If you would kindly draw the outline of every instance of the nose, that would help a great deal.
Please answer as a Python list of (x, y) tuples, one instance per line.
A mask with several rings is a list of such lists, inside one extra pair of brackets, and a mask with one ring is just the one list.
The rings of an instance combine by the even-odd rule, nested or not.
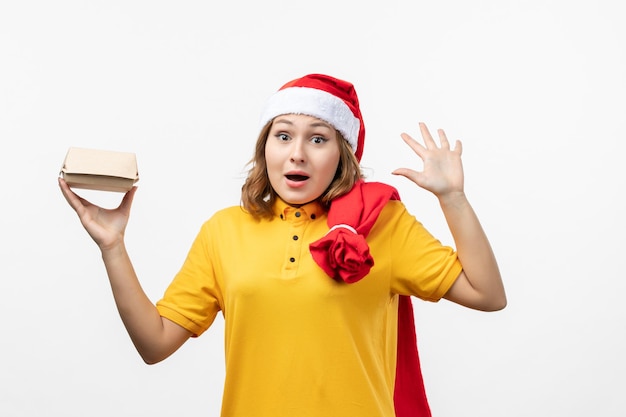
[(300, 138), (296, 138), (292, 142), (290, 157), (290, 162), (300, 163), (304, 162), (306, 158), (305, 159), (306, 154), (304, 144), (304, 140)]

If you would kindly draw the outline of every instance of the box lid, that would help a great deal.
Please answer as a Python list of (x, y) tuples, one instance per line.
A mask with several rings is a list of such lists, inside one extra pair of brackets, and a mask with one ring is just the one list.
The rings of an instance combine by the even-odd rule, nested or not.
[(63, 164), (61, 171), (67, 174), (80, 174), (117, 177), (131, 179), (136, 181), (138, 178), (138, 172), (136, 158), (134, 153), (71, 147), (68, 151)]

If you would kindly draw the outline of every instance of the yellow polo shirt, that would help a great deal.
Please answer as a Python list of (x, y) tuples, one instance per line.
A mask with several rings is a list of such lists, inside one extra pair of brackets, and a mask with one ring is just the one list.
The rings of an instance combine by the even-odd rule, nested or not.
[(160, 314), (199, 336), (210, 326), (219, 311), (225, 316), (225, 335), (226, 375), (222, 407), (222, 417), (369, 417), (394, 417), (393, 395), (395, 376), (398, 294), (409, 295), (436, 302), (446, 293), (462, 269), (453, 249), (442, 245), (408, 212), (401, 201), (389, 201), (383, 210), (367, 239), (375, 264), (368, 276), (354, 284), (339, 283), (328, 277), (312, 258), (308, 246), (328, 232), (326, 212), (315, 202), (296, 209), (278, 201), (273, 219), (257, 221), (239, 207), (231, 207), (218, 212), (203, 225), (181, 269), (157, 305)]

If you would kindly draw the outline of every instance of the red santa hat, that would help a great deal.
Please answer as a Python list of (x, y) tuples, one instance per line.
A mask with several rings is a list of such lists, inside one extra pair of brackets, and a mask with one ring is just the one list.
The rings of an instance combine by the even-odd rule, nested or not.
[(365, 131), (358, 98), (353, 84), (327, 75), (319, 74), (309, 74), (289, 82), (284, 85), (274, 94), (270, 97), (261, 115), (260, 124), (264, 126), (276, 117), (283, 114), (302, 114), (316, 117), (330, 124), (341, 133), (345, 140), (351, 145), (356, 157), (360, 161), (363, 151)]

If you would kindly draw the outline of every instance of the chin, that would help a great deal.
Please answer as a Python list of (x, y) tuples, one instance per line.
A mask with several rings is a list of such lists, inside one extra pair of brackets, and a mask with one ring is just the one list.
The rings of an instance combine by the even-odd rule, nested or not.
[(309, 203), (318, 199), (319, 197), (318, 195), (317, 197), (311, 196), (301, 196), (279, 195), (280, 198), (286, 203), (292, 206), (301, 206)]

